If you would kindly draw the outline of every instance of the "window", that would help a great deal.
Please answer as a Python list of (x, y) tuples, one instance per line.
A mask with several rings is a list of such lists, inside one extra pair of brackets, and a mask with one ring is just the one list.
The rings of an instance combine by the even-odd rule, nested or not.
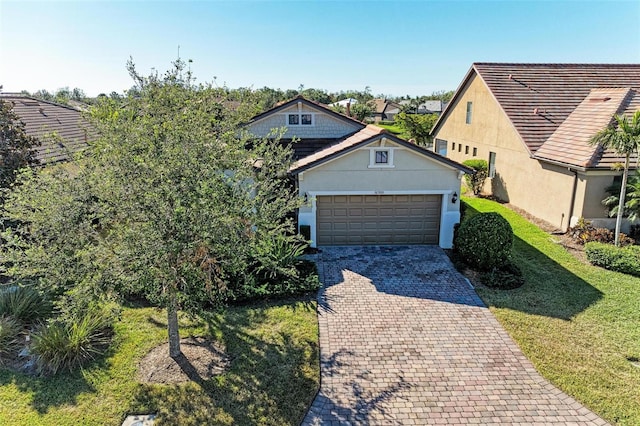
[(388, 156), (389, 152), (385, 150), (377, 150), (379, 151), (375, 151), (375, 163), (378, 164), (388, 164)]
[(458, 144), (458, 152), (462, 152), (462, 144)]
[(447, 154), (447, 142), (446, 140), (436, 139), (435, 143), (436, 151), (439, 155), (446, 156)]
[(308, 113), (302, 114), (294, 113), (296, 114), (288, 114), (288, 118), (287, 121), (288, 125), (293, 126), (301, 125), (305, 126), (306, 125), (310, 126), (313, 125), (313, 115)]
[(452, 151), (455, 151), (456, 145), (456, 143), (454, 142), (452, 142)]
[(488, 177), (490, 178), (494, 178), (496, 173), (495, 166), (496, 157), (496, 153), (492, 152), (489, 153)]
[(472, 154), (474, 157), (477, 156), (477, 149), (478, 148), (474, 147), (472, 153)]
[(467, 145), (465, 145), (465, 155), (468, 155), (469, 153), (469, 146)]
[(472, 114), (472, 103), (470, 100), (468, 103), (467, 101), (466, 114), (466, 124), (471, 124)]

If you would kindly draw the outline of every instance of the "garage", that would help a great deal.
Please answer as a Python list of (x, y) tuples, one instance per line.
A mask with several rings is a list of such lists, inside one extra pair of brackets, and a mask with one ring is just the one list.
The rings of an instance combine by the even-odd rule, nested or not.
[(316, 202), (317, 245), (326, 245), (439, 244), (442, 202), (442, 194), (422, 194), (406, 195), (340, 195), (318, 196)]

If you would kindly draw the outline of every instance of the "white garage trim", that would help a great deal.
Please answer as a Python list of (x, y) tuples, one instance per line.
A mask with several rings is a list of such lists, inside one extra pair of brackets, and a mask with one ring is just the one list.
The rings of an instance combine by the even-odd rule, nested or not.
[(298, 216), (299, 225), (310, 225), (311, 237), (311, 247), (317, 247), (316, 243), (317, 239), (317, 210), (316, 197), (321, 196), (360, 195), (442, 195), (441, 208), (441, 216), (439, 236), (439, 246), (443, 248), (451, 248), (453, 243), (453, 226), (460, 221), (459, 208), (454, 211), (448, 211), (447, 207), (447, 203), (451, 203), (451, 196), (456, 191), (446, 190), (409, 190), (405, 191), (318, 191), (308, 192), (302, 195), (306, 197), (311, 205), (311, 212), (300, 212)]

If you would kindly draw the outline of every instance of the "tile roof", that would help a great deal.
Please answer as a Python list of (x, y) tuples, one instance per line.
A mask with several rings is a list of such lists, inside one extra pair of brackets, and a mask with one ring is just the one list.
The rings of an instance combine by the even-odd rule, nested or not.
[(640, 64), (525, 64), (503, 63), (474, 63), (466, 79), (474, 72), (483, 80), (507, 115), (531, 152), (535, 153), (542, 145), (583, 101), (593, 88), (629, 88), (640, 89)]
[[(47, 164), (70, 160), (74, 154), (87, 148), (88, 142), (96, 138), (96, 132), (82, 116), (81, 112), (71, 107), (18, 94), (4, 94), (0, 94), (0, 100), (11, 103), (14, 111), (25, 124), (26, 133), (39, 139), (43, 143), (37, 150), (36, 156), (43, 164)], [(60, 137), (53, 140), (50, 137), (53, 133)]]
[(611, 151), (603, 153), (601, 148), (589, 144), (592, 137), (611, 123), (613, 115), (626, 110), (630, 100), (638, 96), (638, 92), (628, 88), (614, 88), (602, 89), (592, 89), (585, 99), (578, 105), (547, 140), (537, 150), (534, 157), (588, 168), (603, 166), (611, 167), (611, 163), (625, 161)]
[(305, 170), (346, 153), (360, 146), (371, 142), (382, 135), (394, 142), (419, 152), (429, 157), (446, 164), (466, 173), (473, 173), (473, 170), (463, 165), (429, 150), (399, 138), (389, 133), (384, 129), (374, 125), (367, 125), (365, 128), (349, 136), (337, 143), (312, 154), (297, 161), (290, 167), (289, 172), (295, 174)]

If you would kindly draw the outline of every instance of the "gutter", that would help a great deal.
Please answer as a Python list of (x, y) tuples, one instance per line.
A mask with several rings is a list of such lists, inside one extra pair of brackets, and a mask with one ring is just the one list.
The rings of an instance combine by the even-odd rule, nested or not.
[(567, 226), (567, 230), (568, 230), (570, 226), (570, 222), (574, 212), (575, 202), (577, 190), (578, 176), (578, 171), (574, 169), (572, 170), (569, 166), (568, 170), (574, 174), (573, 184), (570, 204), (569, 209), (568, 219)]

